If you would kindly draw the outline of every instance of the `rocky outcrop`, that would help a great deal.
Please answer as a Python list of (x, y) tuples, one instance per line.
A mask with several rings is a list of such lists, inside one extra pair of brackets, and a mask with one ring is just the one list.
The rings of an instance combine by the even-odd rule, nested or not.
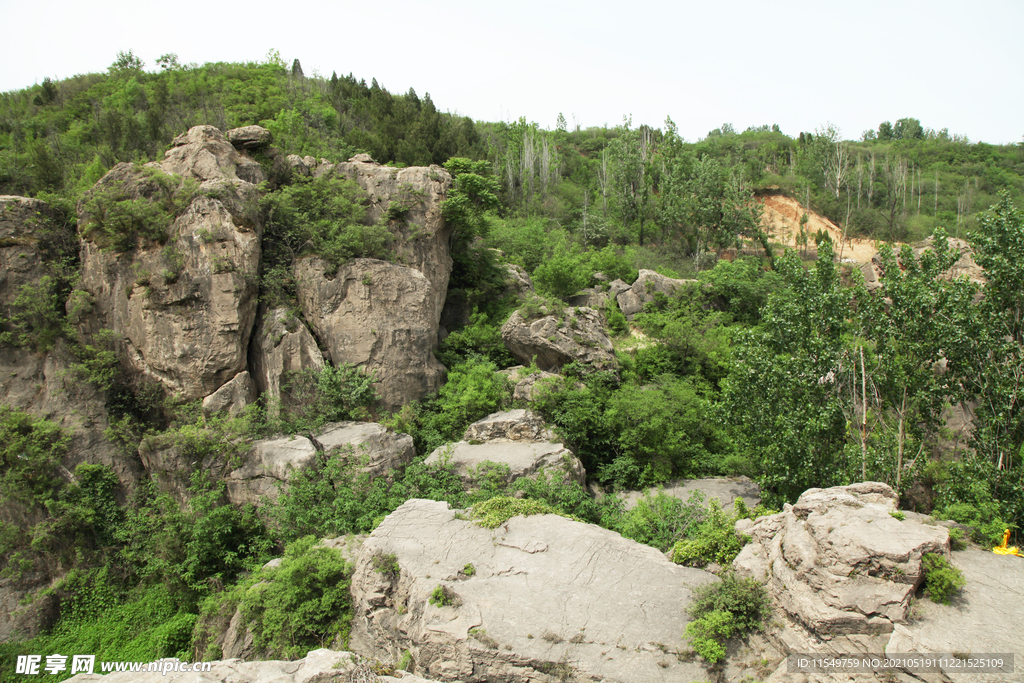
[(442, 383), (444, 368), (431, 352), (436, 348), (440, 307), (436, 308), (434, 286), (419, 270), (375, 259), (354, 259), (334, 271), (324, 260), (312, 258), (300, 261), (295, 267), (298, 295), (305, 318), (318, 338), (323, 342), (333, 364), (349, 363), (375, 373), (379, 399), (383, 409), (393, 409), (436, 391)]
[(751, 536), (752, 542), (745, 546), (733, 564), (739, 573), (765, 582), (774, 602), (811, 633), (823, 637), (848, 634), (882, 634), (892, 632), (894, 625), (906, 621), (910, 599), (923, 579), (921, 559), (925, 553), (949, 554), (948, 530), (911, 520), (900, 521), (890, 514), (896, 510), (897, 496), (889, 486), (872, 481), (843, 487), (809, 490), (780, 514), (736, 522), (737, 532)]
[[(717, 580), (705, 571), (674, 565), (653, 548), (630, 541), (613, 532), (553, 515), (514, 517), (493, 531), (479, 526), (443, 502), (410, 500), (388, 516), (362, 545), (352, 580), (354, 611), (351, 645), (356, 653), (394, 659), (409, 649), (418, 672), (443, 681), (554, 682), (558, 680), (685, 683), (706, 678), (702, 667), (679, 656), (693, 588)], [(394, 556), (401, 570), (398, 574), (377, 572), (380, 556)], [(432, 604), (429, 597), (439, 591), (450, 604)]]
[[(940, 279), (951, 280), (963, 277), (974, 283), (983, 285), (987, 282), (983, 269), (975, 262), (973, 249), (969, 243), (964, 240), (956, 238), (948, 238), (948, 246), (957, 251), (960, 255), (959, 259), (946, 271), (941, 275)], [(865, 285), (870, 293), (882, 287), (881, 279), (885, 277), (881, 254), (875, 252), (870, 261), (859, 266), (864, 278)], [(918, 260), (924, 252), (935, 249), (935, 241), (933, 235), (912, 246), (913, 257)], [(897, 245), (893, 245), (898, 262), (900, 254)]]
[(361, 471), (369, 473), (371, 477), (378, 477), (386, 474), (393, 469), (410, 463), (415, 458), (415, 449), (411, 435), (396, 433), (377, 423), (351, 422), (341, 422), (327, 425), (313, 438), (313, 443), (329, 457), (342, 457), (354, 459), (360, 466)]
[(372, 664), (375, 660), (365, 661), (349, 652), (320, 649), (308, 653), (303, 659), (291, 661), (269, 661), (245, 662), (235, 659), (202, 663), (200, 667), (210, 666), (199, 673), (192, 672), (192, 662), (185, 665), (186, 671), (174, 671), (174, 665), (178, 660), (160, 660), (167, 663), (154, 671), (112, 673), (103, 675), (98, 672), (90, 674), (81, 673), (66, 680), (76, 683), (96, 682), (113, 683), (154, 683), (208, 681), (227, 683), (373, 683), (437, 683), (402, 671), (396, 671), (394, 676), (375, 676)]
[(438, 390), (445, 370), (432, 354), (438, 343), (438, 329), (452, 262), (449, 252), (450, 231), (441, 214), (441, 203), (452, 182), (448, 173), (439, 167), (395, 169), (378, 165), (366, 155), (359, 155), (342, 164), (317, 164), (315, 175), (334, 174), (354, 180), (368, 194), (370, 220), (386, 220), (394, 237), (395, 262), (356, 258), (336, 269), (318, 257), (303, 259), (295, 265), (298, 298), (304, 315), (334, 364), (348, 363), (376, 373), (381, 408), (393, 409)]
[(681, 288), (687, 285), (696, 283), (696, 280), (676, 279), (661, 275), (654, 271), (645, 269), (639, 271), (639, 276), (630, 288), (616, 294), (618, 304), (621, 311), (628, 320), (632, 320), (634, 316), (642, 310), (644, 305), (655, 300), (657, 294), (661, 294), (667, 297), (671, 297)]
[(269, 145), (272, 141), (272, 135), (270, 131), (258, 125), (250, 125), (226, 131), (225, 138), (236, 148), (248, 151), (258, 151), (263, 149)]
[(617, 366), (612, 345), (599, 314), (591, 308), (575, 308), (567, 310), (563, 316), (549, 315), (533, 320), (528, 320), (518, 311), (514, 312), (501, 329), (502, 339), (510, 352), (521, 364), (528, 365), (536, 359), (537, 366), (543, 370), (557, 372), (563, 365), (575, 361), (599, 370), (615, 370)]
[(275, 417), (282, 406), (287, 408), (296, 404), (300, 399), (291, 395), (287, 390), (290, 377), (307, 369), (318, 370), (324, 367), (325, 363), (323, 356), (312, 335), (301, 319), (283, 306), (268, 311), (260, 316), (254, 331), (250, 351), (250, 361), (257, 390), (264, 398), (264, 403), (270, 416)]
[(284, 484), (286, 484), (292, 473), (310, 466), (314, 463), (317, 456), (317, 451), (310, 439), (300, 436), (293, 436), (274, 439), (256, 441), (242, 460), (242, 466), (230, 472), (226, 478), (228, 500), (235, 505), (251, 504), (256, 505), (261, 503), (264, 498), (276, 501)]
[(423, 461), (427, 464), (447, 462), (454, 468), (466, 486), (474, 486), (477, 478), (488, 463), (508, 466), (509, 471), (504, 483), (509, 483), (523, 477), (536, 478), (541, 471), (562, 471), (566, 476), (566, 480), (585, 485), (585, 471), (579, 459), (559, 442), (540, 417), (526, 410), (518, 409), (493, 414), (468, 426), (461, 441), (438, 448)]
[(539, 391), (543, 384), (538, 384), (543, 380), (552, 380), (560, 376), (555, 373), (543, 371), (530, 373), (525, 366), (520, 365), (500, 371), (507, 376), (514, 385), (513, 392), (513, 401), (529, 403), (536, 399)]
[(620, 494), (626, 509), (632, 509), (643, 496), (653, 496), (660, 492), (687, 502), (696, 493), (704, 501), (717, 500), (726, 512), (731, 512), (737, 498), (741, 499), (748, 508), (755, 508), (761, 501), (759, 486), (747, 477), (740, 476), (729, 478), (709, 478), (682, 480), (669, 482), (662, 486), (649, 489), (645, 491), (625, 491)]
[(208, 417), (221, 413), (226, 413), (231, 417), (237, 417), (245, 408), (256, 400), (257, 394), (255, 387), (249, 372), (245, 371), (237, 375), (203, 400), (202, 407), (204, 415)]
[[(206, 397), (246, 369), (246, 352), (256, 310), (256, 275), (260, 256), (260, 233), (256, 208), (256, 183), (264, 178), (260, 165), (236, 151), (219, 130), (210, 126), (197, 126), (175, 139), (163, 162), (154, 162), (141, 169), (128, 164), (118, 164), (100, 180), (79, 206), (80, 229), (83, 233), (81, 285), (71, 301), (82, 333), (92, 334), (104, 328), (112, 329), (121, 341), (126, 361), (135, 373), (158, 381), (168, 390), (189, 401)], [(166, 239), (152, 240), (140, 236), (130, 250), (118, 253), (103, 246), (90, 228), (101, 218), (87, 214), (88, 197), (114, 189), (133, 198), (151, 198), (165, 191), (153, 178), (152, 174), (177, 174), (178, 198), (190, 196), (183, 179), (198, 181), (198, 189), (185, 209), (167, 228)]]

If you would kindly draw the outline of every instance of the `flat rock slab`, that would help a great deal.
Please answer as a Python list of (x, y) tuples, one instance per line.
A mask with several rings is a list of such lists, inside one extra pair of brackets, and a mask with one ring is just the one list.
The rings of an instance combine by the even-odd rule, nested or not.
[(375, 477), (383, 475), (393, 468), (410, 463), (415, 456), (415, 449), (412, 437), (406, 434), (399, 434), (378, 423), (356, 422), (348, 421), (328, 424), (313, 440), (317, 447), (327, 453), (348, 451), (352, 457), (363, 463), (363, 471)]
[(279, 494), (281, 484), (285, 484), (293, 472), (310, 466), (316, 458), (316, 450), (310, 439), (300, 436), (257, 441), (245, 458), (243, 466), (229, 473), (226, 483), (228, 499), (234, 504), (258, 503), (265, 497), (275, 500)]
[(645, 491), (627, 491), (620, 495), (624, 502), (626, 509), (632, 509), (643, 495), (655, 496), (660, 489), (665, 494), (687, 502), (694, 493), (700, 492), (708, 503), (713, 497), (720, 502), (724, 510), (731, 512), (736, 498), (741, 498), (748, 507), (753, 508), (761, 502), (759, 486), (747, 477), (737, 477), (735, 478), (709, 478), (674, 481), (660, 487), (653, 487)]
[[(354, 612), (352, 650), (366, 656), (399, 658), (406, 649), (412, 653), (416, 673), (443, 681), (498, 681), (516, 683), (557, 681), (688, 682), (708, 678), (700, 665), (679, 660), (693, 588), (717, 580), (710, 572), (674, 565), (655, 549), (629, 540), (616, 533), (554, 515), (516, 516), (494, 530), (484, 529), (441, 501), (410, 500), (388, 516), (362, 545), (352, 581)], [(382, 573), (376, 569), (381, 557), (398, 562), (400, 573)], [(441, 607), (428, 600), (440, 586), (452, 603)]]
[(887, 653), (921, 652), (930, 653), (968, 653), (979, 656), (985, 653), (1012, 653), (1016, 655), (1015, 674), (970, 675), (948, 671), (954, 681), (963, 680), (1024, 681), (1024, 558), (998, 555), (986, 549), (971, 548), (952, 553), (951, 563), (963, 572), (966, 584), (959, 595), (953, 598), (950, 605), (939, 605), (927, 599), (920, 599), (914, 606), (915, 617), (909, 624), (896, 626), (886, 649)]
[(461, 441), (436, 449), (425, 459), (425, 464), (449, 462), (466, 485), (472, 485), (481, 466), (487, 462), (508, 465), (510, 472), (507, 483), (522, 477), (535, 477), (542, 470), (564, 470), (571, 480), (579, 482), (581, 486), (585, 484), (585, 471), (580, 462), (563, 444), (546, 442), (505, 441), (476, 444)]

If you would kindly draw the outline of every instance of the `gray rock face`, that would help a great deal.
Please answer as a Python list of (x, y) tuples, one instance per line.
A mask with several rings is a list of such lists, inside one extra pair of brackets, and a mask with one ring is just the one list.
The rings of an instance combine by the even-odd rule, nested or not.
[(505, 264), (504, 267), (506, 271), (508, 279), (507, 291), (519, 296), (525, 295), (534, 291), (534, 287), (531, 278), (525, 269), (518, 265), (514, 264)]
[(426, 464), (449, 462), (467, 486), (473, 486), (483, 463), (505, 464), (510, 468), (506, 484), (522, 477), (535, 478), (541, 470), (564, 472), (569, 480), (585, 485), (585, 470), (577, 457), (560, 443), (554, 442), (556, 437), (539, 416), (525, 410), (520, 409), (493, 414), (469, 426), (464, 433), (464, 440), (438, 448), (425, 459)]
[[(362, 546), (352, 581), (354, 613), (351, 648), (362, 655), (395, 658), (408, 648), (420, 672), (442, 681), (552, 682), (559, 680), (687, 683), (705, 678), (702, 667), (676, 658), (687, 621), (686, 610), (694, 587), (716, 580), (710, 573), (671, 564), (658, 550), (627, 540), (615, 533), (553, 515), (515, 517), (492, 532), (457, 516), (444, 502), (410, 500), (385, 519)], [(399, 577), (382, 574), (374, 569), (374, 557), (394, 554), (401, 569)], [(431, 604), (428, 599), (439, 585), (455, 604), (444, 606)]]
[(375, 221), (399, 208), (402, 218), (389, 220), (396, 256), (396, 263), (356, 258), (336, 271), (320, 259), (304, 259), (295, 266), (298, 296), (305, 318), (329, 354), (333, 364), (350, 363), (377, 373), (381, 408), (393, 409), (438, 390), (445, 370), (432, 354), (438, 343), (438, 330), (452, 263), (449, 248), (450, 229), (441, 215), (441, 203), (453, 183), (449, 174), (439, 167), (395, 169), (378, 165), (367, 155), (358, 155), (345, 163), (317, 165), (315, 175), (332, 174), (354, 180), (367, 194), (369, 219)]
[[(249, 182), (263, 178), (257, 163), (239, 154), (216, 128), (199, 125), (177, 139), (163, 162), (148, 164), (150, 168), (199, 180), (202, 191), (168, 229), (166, 245), (140, 240), (135, 249), (124, 253), (107, 252), (90, 239), (83, 239), (81, 291), (72, 294), (77, 306), (89, 309), (79, 315), (79, 328), (88, 335), (106, 327), (123, 339), (124, 355), (134, 372), (155, 380), (185, 399), (203, 399), (246, 368), (246, 352), (256, 310), (256, 287), (254, 278), (260, 258), (260, 237), (255, 206), (256, 187)], [(99, 181), (93, 192), (121, 183), (131, 196), (153, 192), (144, 174), (128, 164), (118, 164)], [(81, 215), (80, 227), (90, 219)]]
[(508, 376), (510, 381), (514, 383), (513, 398), (516, 401), (523, 401), (529, 403), (535, 400), (539, 389), (538, 382), (547, 379), (553, 379), (559, 376), (556, 373), (541, 371), (531, 374), (526, 374), (524, 366), (521, 365), (499, 371)]
[(849, 486), (807, 490), (794, 505), (775, 515), (737, 522), (736, 529), (752, 538), (733, 563), (739, 573), (766, 582), (774, 602), (812, 633), (819, 635), (890, 633), (895, 623), (905, 622), (910, 599), (923, 579), (921, 559), (925, 553), (949, 553), (949, 540), (946, 528), (928, 526), (910, 519), (901, 522), (888, 514), (896, 509), (897, 496), (889, 486), (872, 481)]
[(264, 497), (273, 501), (278, 498), (281, 485), (287, 482), (292, 473), (310, 466), (318, 455), (316, 449), (310, 440), (301, 436), (294, 436), (277, 439), (257, 441), (243, 460), (243, 465), (228, 474), (227, 481), (227, 496), (230, 502), (237, 505), (248, 504), (259, 504)]
[(521, 364), (530, 365), (535, 356), (538, 367), (547, 371), (556, 371), (569, 362), (577, 361), (601, 370), (615, 370), (617, 366), (612, 345), (598, 313), (591, 308), (570, 308), (563, 319), (550, 315), (528, 322), (519, 311), (515, 311), (501, 329), (503, 341), (510, 352)]
[(313, 437), (313, 443), (329, 457), (340, 456), (354, 458), (358, 461), (366, 459), (361, 471), (367, 472), (373, 477), (382, 476), (396, 467), (410, 463), (416, 455), (412, 436), (405, 434), (398, 434), (377, 423), (341, 422), (327, 425), (319, 434)]
[(235, 659), (210, 662), (210, 670), (196, 673), (191, 671), (192, 664), (188, 663), (188, 671), (170, 671), (172, 661), (168, 659), (167, 674), (159, 670), (151, 672), (124, 672), (106, 674), (79, 674), (66, 680), (76, 683), (96, 682), (119, 683), (163, 683), (176, 681), (180, 683), (331, 683), (368, 682), (437, 683), (409, 674), (399, 673), (400, 678), (389, 676), (374, 677), (372, 667), (351, 653), (320, 649), (308, 653), (305, 658), (293, 661), (271, 661), (245, 662)]
[[(639, 276), (630, 288), (617, 294), (617, 300), (620, 310), (628, 320), (632, 320), (635, 315), (640, 312), (645, 304), (654, 300), (657, 293), (670, 297), (680, 288), (688, 284), (696, 283), (696, 280), (676, 279), (667, 277), (659, 274), (654, 271), (645, 269), (639, 271)], [(613, 281), (613, 293), (615, 289)]]
[(202, 407), (205, 416), (210, 416), (224, 412), (233, 417), (240, 415), (245, 408), (256, 400), (257, 393), (249, 372), (245, 371), (237, 375), (212, 394), (203, 399)]
[(436, 348), (440, 308), (435, 308), (434, 286), (419, 270), (373, 259), (355, 259), (341, 266), (336, 273), (320, 258), (301, 260), (295, 267), (298, 295), (304, 315), (318, 338), (323, 341), (333, 364), (350, 363), (376, 374), (379, 399), (384, 409), (393, 409), (438, 390), (445, 370), (431, 352)]
[(734, 478), (708, 478), (685, 480), (670, 482), (662, 487), (649, 489), (645, 492), (637, 491), (626, 491), (621, 496), (627, 509), (631, 509), (644, 494), (653, 496), (661, 489), (665, 494), (687, 502), (694, 493), (700, 492), (708, 502), (712, 499), (718, 500), (724, 510), (731, 512), (736, 498), (741, 498), (749, 508), (753, 508), (761, 502), (759, 486), (747, 477), (736, 477)]
[(270, 131), (258, 125), (251, 125), (226, 131), (225, 136), (230, 143), (237, 148), (252, 151), (256, 151), (264, 148), (272, 142), (272, 135)]
[(285, 390), (290, 375), (308, 369), (322, 369), (326, 364), (313, 336), (304, 323), (285, 308), (280, 306), (261, 315), (254, 330), (250, 352), (250, 359), (255, 385), (259, 393), (264, 394), (269, 415), (276, 416), (281, 406), (292, 406), (297, 399), (289, 395)]
[(492, 414), (470, 425), (464, 432), (463, 440), (468, 442), (477, 441), (529, 441), (538, 442), (551, 441), (556, 438), (554, 432), (548, 428), (540, 416), (524, 409), (516, 409)]

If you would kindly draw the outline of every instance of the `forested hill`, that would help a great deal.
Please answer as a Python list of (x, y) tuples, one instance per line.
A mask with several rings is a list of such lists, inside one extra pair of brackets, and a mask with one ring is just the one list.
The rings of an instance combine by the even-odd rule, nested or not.
[(941, 224), (952, 234), (976, 226), (975, 214), (991, 205), (1000, 189), (1017, 197), (1024, 191), (1024, 146), (975, 143), (947, 131), (924, 128), (918, 119), (904, 118), (863, 132), (858, 142), (843, 142), (840, 133), (828, 125), (792, 137), (767, 124), (738, 133), (727, 123), (698, 142), (681, 141), (669, 119), (663, 129), (630, 127), (570, 129), (562, 117), (553, 132), (527, 121), (484, 123), (442, 112), (425, 93), (391, 94), (374, 79), (369, 84), (352, 76), (306, 76), (298, 60), (289, 66), (273, 51), (262, 63), (181, 65), (173, 54), (160, 59), (152, 72), (130, 52), (120, 53), (108, 73), (82, 75), (3, 94), (0, 109), (0, 193), (75, 199), (117, 162), (159, 159), (172, 137), (194, 125), (211, 124), (223, 130), (250, 124), (264, 125), (285, 152), (340, 160), (364, 151), (381, 162), (400, 166), (441, 164), (453, 156), (490, 161), (501, 182), (502, 215), (545, 217), (587, 245), (668, 242), (684, 253), (724, 243), (745, 218), (733, 215), (732, 225), (696, 226), (704, 219), (690, 200), (699, 195), (782, 190), (857, 235), (890, 240), (919, 240)]

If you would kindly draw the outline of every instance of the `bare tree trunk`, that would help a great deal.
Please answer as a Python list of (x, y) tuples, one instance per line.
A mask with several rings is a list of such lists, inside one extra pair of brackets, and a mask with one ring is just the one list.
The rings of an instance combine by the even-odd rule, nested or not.
[(603, 215), (604, 219), (607, 220), (607, 198), (608, 180), (607, 157), (607, 150), (602, 150), (602, 160), (601, 165), (598, 170), (598, 179), (601, 191)]
[(861, 402), (862, 407), (861, 434), (862, 468), (862, 481), (866, 481), (866, 449), (867, 427), (866, 385), (866, 376), (863, 349), (863, 345), (860, 348), (861, 372), (862, 385)]
[(901, 481), (905, 434), (905, 418), (907, 390), (905, 386), (904, 390), (899, 414), (898, 437), (897, 463), (896, 480), (896, 484), (895, 488), (898, 496)]

